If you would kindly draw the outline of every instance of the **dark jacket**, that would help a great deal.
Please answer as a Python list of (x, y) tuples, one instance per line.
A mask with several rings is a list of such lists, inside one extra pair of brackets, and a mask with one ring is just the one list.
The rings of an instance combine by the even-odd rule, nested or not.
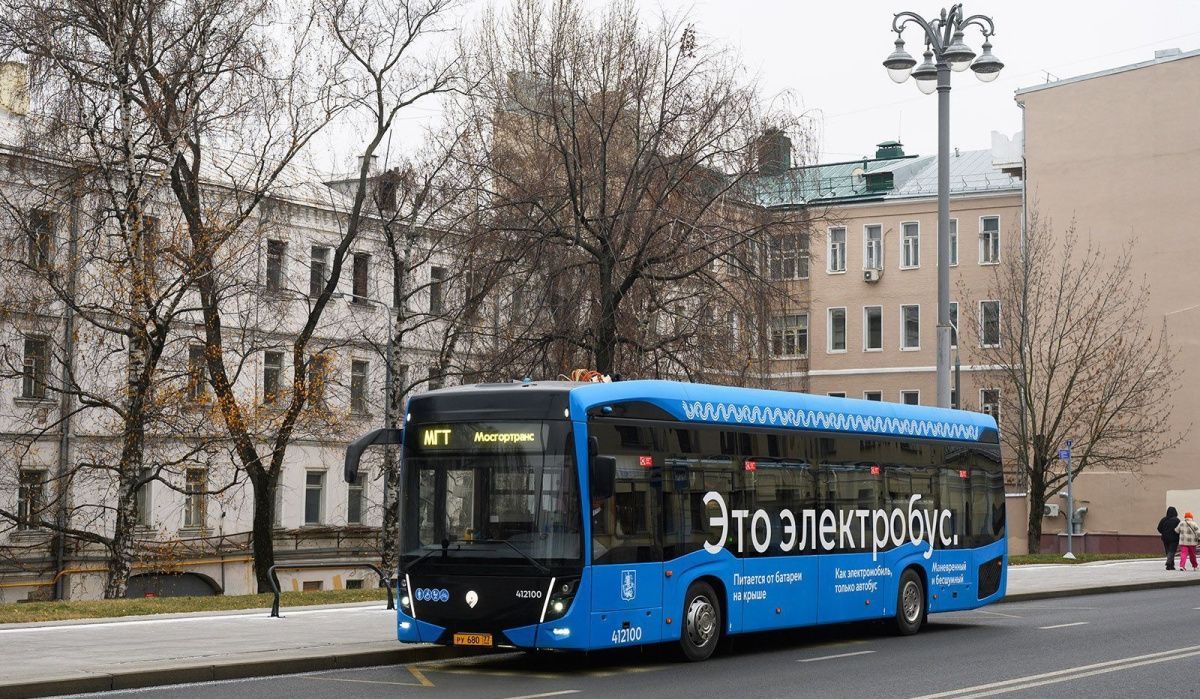
[(1162, 539), (1165, 544), (1177, 543), (1179, 540), (1179, 534), (1175, 531), (1180, 521), (1175, 507), (1168, 507), (1165, 517), (1159, 523), (1157, 529)]

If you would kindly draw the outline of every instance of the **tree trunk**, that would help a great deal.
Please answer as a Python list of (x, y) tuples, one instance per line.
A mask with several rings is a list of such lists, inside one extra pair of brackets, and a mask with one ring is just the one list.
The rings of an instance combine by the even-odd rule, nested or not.
[(254, 506), (252, 530), (252, 548), (257, 589), (259, 593), (272, 592), (269, 570), (275, 564), (273, 543), (274, 523), (274, 495), (277, 479), (269, 473), (261, 470), (258, 474), (250, 474), (254, 493)]
[(1035, 471), (1029, 479), (1027, 546), (1030, 554), (1041, 553), (1041, 543), (1043, 512), (1046, 498), (1046, 490), (1044, 477)]
[(383, 482), (384, 486), (381, 540), (381, 569), (385, 575), (390, 576), (398, 571), (399, 540), (400, 532), (400, 494), (402, 490), (400, 482), (400, 463), (398, 449), (386, 447), (383, 462)]
[(595, 370), (603, 374), (612, 374), (614, 370), (618, 330), (617, 325), (617, 300), (614, 292), (606, 288), (601, 293), (599, 315), (595, 322), (595, 337), (593, 345), (593, 352), (595, 359)]
[(122, 468), (118, 491), (118, 498), (113, 536), (109, 545), (108, 575), (103, 595), (105, 599), (120, 599), (125, 597), (135, 552), (134, 530), (137, 524), (136, 485), (137, 473), (128, 473), (129, 468)]

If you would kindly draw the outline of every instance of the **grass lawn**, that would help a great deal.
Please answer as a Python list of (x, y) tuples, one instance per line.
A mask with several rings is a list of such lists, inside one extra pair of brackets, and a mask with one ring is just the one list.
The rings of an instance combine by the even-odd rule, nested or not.
[(1013, 555), (1009, 557), (1010, 565), (1045, 564), (1075, 564), (1109, 560), (1118, 560), (1148, 558), (1164, 558), (1163, 554), (1127, 553), (1105, 554), (1089, 554), (1085, 553), (1077, 554), (1074, 560), (1062, 558), (1062, 554), (1052, 553), (1038, 553), (1040, 554)]
[[(113, 600), (81, 600), (0, 604), (0, 623), (17, 623), (159, 614), (186, 613), (190, 612), (270, 608), (274, 595), (268, 594), (224, 596), (142, 598)], [(341, 590), (298, 592), (283, 592), (281, 596), (281, 608), (285, 609), (292, 606), (356, 602), (386, 599), (386, 590), (379, 588), (358, 590)]]

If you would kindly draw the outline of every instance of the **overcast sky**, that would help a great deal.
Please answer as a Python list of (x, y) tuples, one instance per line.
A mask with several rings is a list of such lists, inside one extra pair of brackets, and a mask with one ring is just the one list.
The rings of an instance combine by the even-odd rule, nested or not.
[[(720, 42), (738, 51), (768, 99), (786, 94), (796, 106), (812, 113), (820, 127), (818, 162), (829, 162), (871, 155), (877, 142), (899, 138), (910, 155), (936, 153), (936, 95), (922, 95), (911, 80), (899, 86), (889, 80), (880, 62), (893, 50), (892, 15), (908, 9), (933, 18), (945, 4), (873, 0), (643, 0), (648, 20), (662, 12), (690, 14), (703, 41)], [(996, 0), (965, 3), (966, 12), (990, 15), (996, 23), (993, 53), (1006, 64), (998, 80), (984, 85), (970, 72), (954, 73), (951, 102), (951, 145), (964, 150), (990, 148), (993, 129), (1010, 136), (1020, 130), (1020, 113), (1013, 100), (1014, 90), (1057, 78), (1062, 79), (1151, 59), (1156, 49), (1179, 48), (1185, 51), (1200, 48), (1200, 3), (1196, 0), (1071, 0)], [(415, 106), (399, 123), (391, 148), (401, 152), (435, 121), (440, 111), (432, 102)], [(922, 41), (914, 26), (905, 31), (908, 51), (920, 60)], [(481, 0), (465, 0), (460, 26), (470, 28)], [(326, 136), (332, 152), (345, 152), (346, 132)], [(977, 52), (982, 41), (974, 29), (966, 39)], [(339, 168), (352, 164), (334, 156)], [(604, 0), (588, 0), (600, 8)]]

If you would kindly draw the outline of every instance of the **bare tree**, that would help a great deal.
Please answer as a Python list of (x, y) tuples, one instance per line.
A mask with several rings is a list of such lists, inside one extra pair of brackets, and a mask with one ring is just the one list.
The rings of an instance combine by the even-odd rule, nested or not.
[[(134, 44), (154, 33), (162, 6), (147, 4), (8, 0), (0, 20), (0, 54), (29, 61), (34, 112), (21, 122), (25, 149), (6, 162), (14, 186), (2, 204), (12, 236), (4, 257), (6, 306), (21, 317), (36, 339), (34, 359), (8, 356), (8, 369), (24, 377), (33, 415), (44, 412), (46, 401), (57, 403), (54, 419), (32, 419), (12, 448), (26, 455), (53, 432), (68, 433), (73, 420), (95, 433), (116, 435), (116, 439), (66, 452), (64, 438), (52, 486), (54, 496), (31, 523), (32, 498), (23, 513), (0, 512), (7, 519), (52, 530), (59, 536), (105, 547), (109, 556), (105, 597), (123, 597), (136, 552), (137, 494), (148, 482), (160, 480), (175, 488), (185, 487), (167, 475), (211, 459), (213, 447), (199, 412), (190, 405), (187, 343), (173, 332), (176, 321), (194, 310), (189, 292), (195, 271), (171, 201), (163, 197), (161, 160), (169, 159), (172, 147), (157, 138), (138, 99), (139, 83), (150, 80), (152, 71)], [(159, 436), (186, 436), (165, 448)], [(71, 485), (77, 486), (79, 501), (73, 501)]]
[(1024, 245), (1013, 243), (1006, 252), (1007, 263), (996, 268), (986, 301), (963, 316), (978, 330), (981, 363), (997, 366), (1004, 381), (999, 393), (1002, 441), (1027, 485), (1029, 502), (1028, 551), (1040, 552), (1044, 503), (1067, 482), (1066, 464), (1055, 457), (1068, 438), (1073, 440), (1071, 471), (1074, 476), (1091, 468), (1135, 473), (1179, 444), (1183, 436), (1170, 428), (1171, 399), (1177, 385), (1178, 371), (1173, 365), (1175, 354), (1164, 328), (1147, 327), (1144, 311), (1150, 293), (1146, 282), (1138, 283), (1132, 272), (1132, 243), (1110, 256), (1090, 242), (1082, 241), (1073, 223), (1059, 232), (1033, 211)]
[[(759, 328), (770, 284), (763, 270), (773, 235), (799, 232), (810, 220), (802, 207), (766, 212), (757, 202), (763, 128), (774, 124), (778, 132), (803, 130), (801, 120), (786, 114), (765, 114), (755, 84), (744, 81), (742, 67), (727, 50), (703, 43), (694, 28), (679, 19), (644, 24), (631, 2), (622, 2), (590, 15), (579, 2), (565, 0), (547, 5), (533, 1), (516, 2), (504, 17), (488, 16), (477, 42), (473, 72), (486, 78), (474, 102), (474, 160), (482, 164), (487, 229), (497, 245), (519, 251), (527, 285), (529, 328), (502, 355), (551, 375), (579, 365), (643, 375), (694, 376), (703, 373), (695, 361), (712, 361), (716, 324), (705, 320), (743, 313), (742, 327)], [(737, 381), (739, 361), (724, 360), (716, 364), (734, 368), (726, 377)]]

